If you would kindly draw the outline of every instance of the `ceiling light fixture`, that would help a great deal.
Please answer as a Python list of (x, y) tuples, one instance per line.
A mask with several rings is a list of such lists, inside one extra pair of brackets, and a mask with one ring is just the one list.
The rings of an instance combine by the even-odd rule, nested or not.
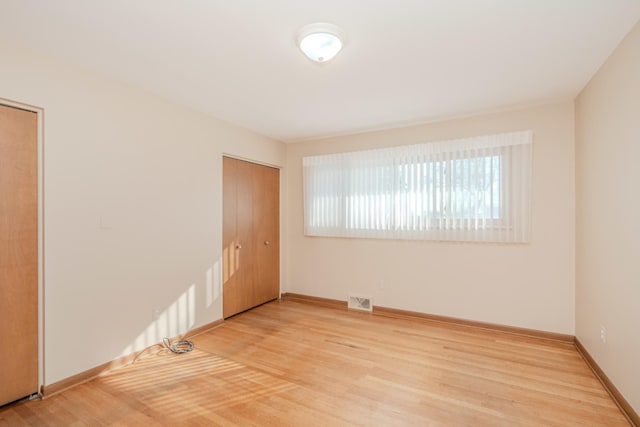
[(311, 60), (317, 62), (326, 62), (332, 59), (339, 53), (343, 46), (343, 33), (338, 27), (332, 24), (324, 23), (316, 23), (305, 26), (298, 32), (298, 45), (303, 53)]

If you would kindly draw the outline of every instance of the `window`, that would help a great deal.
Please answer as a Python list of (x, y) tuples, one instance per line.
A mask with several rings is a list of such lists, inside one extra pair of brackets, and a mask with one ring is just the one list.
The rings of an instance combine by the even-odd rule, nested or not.
[(316, 236), (357, 237), (444, 240), (511, 242), (527, 242), (529, 237), (530, 188), (532, 131), (524, 131), (465, 139), (363, 151), (307, 157), (303, 158), (305, 225), (305, 235)]

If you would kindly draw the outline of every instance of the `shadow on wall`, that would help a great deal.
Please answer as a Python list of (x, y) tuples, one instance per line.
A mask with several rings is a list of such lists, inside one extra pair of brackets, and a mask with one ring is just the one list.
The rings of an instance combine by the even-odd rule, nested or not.
[[(197, 280), (189, 285), (183, 293), (164, 309), (153, 310), (153, 319), (131, 343), (121, 352), (120, 358), (162, 342), (163, 337), (173, 338), (183, 334), (194, 328), (196, 324), (197, 303), (198, 295), (203, 295)], [(204, 281), (200, 282), (204, 285), (205, 309), (209, 308), (222, 297), (221, 264), (222, 260), (220, 259), (204, 272)]]

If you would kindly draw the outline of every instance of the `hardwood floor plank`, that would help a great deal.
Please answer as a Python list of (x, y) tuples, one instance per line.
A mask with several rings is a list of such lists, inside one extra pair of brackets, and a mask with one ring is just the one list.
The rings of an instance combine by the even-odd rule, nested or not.
[(176, 355), (163, 350), (145, 352), (135, 363), (41, 401), (31, 401), (0, 408), (0, 426), (32, 426), (102, 425), (143, 426), (368, 426), (373, 425), (396, 426), (629, 426), (628, 422), (572, 345), (566, 342), (504, 333), (436, 322), (352, 312), (330, 306), (315, 306), (294, 301), (281, 301), (267, 304), (227, 320), (219, 327), (193, 338), (195, 349), (191, 353)]

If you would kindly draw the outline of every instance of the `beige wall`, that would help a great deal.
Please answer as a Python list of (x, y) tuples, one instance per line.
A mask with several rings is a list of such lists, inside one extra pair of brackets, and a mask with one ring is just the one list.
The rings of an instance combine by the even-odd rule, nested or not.
[[(596, 361), (637, 412), (640, 412), (640, 263), (640, 201), (638, 187), (640, 180), (640, 44), (640, 25), (638, 23), (601, 68), (576, 100), (577, 233), (576, 250), (576, 335)], [(606, 330), (606, 343), (599, 340), (602, 325)]]
[[(44, 55), (0, 43), (0, 97), (44, 108), (45, 264), (45, 384), (50, 384), (156, 342), (164, 335), (170, 336), (221, 318), (219, 262), (221, 249), (221, 155), (227, 153), (275, 165), (284, 164), (284, 145), (280, 143), (164, 101), (140, 91), (49, 59)], [(153, 309), (159, 309), (159, 321), (152, 322)]]
[[(386, 131), (375, 132), (288, 145), (286, 167), (289, 186), (287, 197), (288, 245), (286, 291), (344, 300), (353, 292), (371, 296), (376, 305), (569, 334), (574, 334), (574, 110), (572, 101), (523, 110), (494, 114)], [(534, 135), (532, 230), (531, 244), (524, 245), (476, 244), (307, 237), (303, 236), (302, 156), (396, 145), (410, 144), (532, 128)]]

